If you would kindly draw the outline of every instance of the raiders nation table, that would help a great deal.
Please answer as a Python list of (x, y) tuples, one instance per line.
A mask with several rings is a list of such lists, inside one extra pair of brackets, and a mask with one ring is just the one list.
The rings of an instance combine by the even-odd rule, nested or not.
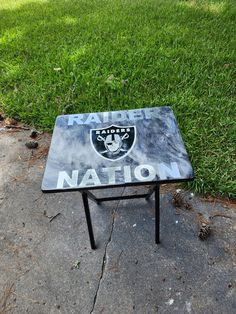
[[(193, 180), (194, 176), (192, 168), (171, 107), (160, 107), (130, 110), (66, 115), (58, 116), (55, 124), (42, 184), (42, 191), (46, 193), (65, 192), (77, 190), (81, 192), (83, 201), (92, 249), (96, 249), (89, 208), (88, 198), (98, 203), (109, 200), (113, 200), (145, 197), (147, 200), (155, 191), (155, 226), (156, 230), (155, 237), (156, 243), (159, 243), (160, 223), (160, 213), (159, 188), (160, 184)], [(138, 195), (129, 195), (116, 197), (98, 198), (93, 195), (91, 190), (118, 187), (133, 186), (138, 185), (150, 185), (149, 193)]]

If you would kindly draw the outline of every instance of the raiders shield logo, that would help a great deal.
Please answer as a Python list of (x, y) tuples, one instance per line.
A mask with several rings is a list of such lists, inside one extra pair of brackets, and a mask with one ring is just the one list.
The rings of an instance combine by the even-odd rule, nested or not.
[(96, 129), (90, 129), (90, 137), (91, 143), (95, 151), (102, 157), (106, 159), (114, 161), (122, 158), (126, 156), (130, 152), (133, 147), (135, 143), (136, 135), (136, 126), (120, 126), (112, 125), (106, 128)]

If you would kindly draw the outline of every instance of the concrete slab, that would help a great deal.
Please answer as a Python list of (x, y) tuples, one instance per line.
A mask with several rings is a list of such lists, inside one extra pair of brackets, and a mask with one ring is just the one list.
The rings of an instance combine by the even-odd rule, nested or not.
[[(206, 203), (196, 197), (191, 199), (194, 209), (190, 211), (184, 210), (176, 211), (171, 201), (173, 190), (163, 190), (161, 198), (161, 245), (154, 245), (154, 204), (152, 199), (149, 203), (143, 200), (132, 200), (104, 203), (100, 207), (90, 201), (93, 226), (98, 249), (94, 251), (90, 250), (87, 228), (80, 194), (76, 192), (59, 194), (42, 194), (40, 188), (50, 136), (46, 134), (38, 136), (39, 148), (31, 151), (24, 146), (29, 137), (29, 131), (24, 130), (19, 132), (0, 131), (0, 303), (0, 313), (49, 313), (155, 313), (232, 313), (236, 312), (235, 251), (235, 208), (229, 204), (221, 203)], [(213, 234), (204, 242), (199, 240), (197, 234), (197, 212), (209, 215), (216, 212), (227, 213), (231, 218), (216, 216), (213, 220)], [(140, 188), (135, 189), (120, 189), (98, 192), (105, 194), (138, 193)], [(50, 217), (60, 214), (50, 222)]]
[[(225, 212), (225, 208), (207, 203), (203, 203), (198, 199), (191, 200), (195, 209), (187, 211), (176, 212), (172, 204), (172, 192), (165, 191), (161, 197), (161, 244), (157, 246), (154, 243), (154, 202), (132, 200), (120, 202), (116, 212), (111, 240), (107, 248), (107, 253), (106, 265), (101, 282), (94, 313), (233, 313), (236, 308), (235, 289), (232, 285), (236, 278), (235, 261), (235, 255), (229, 253), (227, 248), (233, 249), (235, 238), (232, 227), (232, 219), (219, 216), (213, 226), (214, 233), (208, 240), (203, 242), (198, 239), (197, 220), (197, 213)], [(232, 208), (227, 211), (235, 220), (235, 212)]]
[[(39, 157), (40, 153), (47, 148), (50, 137), (45, 135), (41, 138), (38, 150), (28, 150), (24, 145), (28, 138), (28, 132), (1, 134), (0, 140), (1, 154), (1, 174), (0, 189), (1, 193), (0, 220), (1, 227), (0, 234), (0, 277), (1, 295), (13, 284), (13, 292), (9, 301), (12, 307), (12, 313), (89, 313), (93, 305), (94, 297), (100, 277), (105, 245), (110, 234), (112, 216), (109, 210), (96, 208), (91, 202), (91, 214), (94, 221), (94, 230), (99, 249), (95, 251), (90, 250), (87, 228), (80, 193), (50, 194), (45, 195), (41, 193), (40, 187), (46, 155)], [(49, 217), (57, 214), (61, 213), (51, 223)], [(79, 269), (73, 266), (79, 261)], [(4, 310), (4, 303), (0, 311)]]

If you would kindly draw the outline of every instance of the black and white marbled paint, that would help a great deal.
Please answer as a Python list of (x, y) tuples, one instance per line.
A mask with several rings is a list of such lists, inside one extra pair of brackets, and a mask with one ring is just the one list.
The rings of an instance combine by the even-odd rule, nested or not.
[[(193, 179), (193, 171), (171, 107), (158, 107), (132, 110), (87, 114), (69, 115), (57, 116), (42, 185), (42, 192), (54, 192), (58, 190), (79, 190), (98, 187), (113, 186), (119, 185), (155, 182), (161, 183), (170, 181), (175, 182)], [(124, 132), (118, 136), (119, 139), (123, 138), (122, 142), (124, 145), (117, 158), (112, 159), (112, 153), (97, 153), (91, 139), (91, 130), (108, 128), (113, 125), (122, 128), (135, 127), (135, 138), (130, 136), (130, 144), (125, 139)], [(107, 136), (102, 134), (103, 139)], [(98, 143), (101, 148), (103, 144)], [(106, 151), (105, 143), (104, 145), (104, 151)]]

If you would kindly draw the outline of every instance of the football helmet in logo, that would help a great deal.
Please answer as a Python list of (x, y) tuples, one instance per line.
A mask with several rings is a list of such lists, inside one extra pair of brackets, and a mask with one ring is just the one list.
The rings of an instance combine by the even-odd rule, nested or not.
[(101, 156), (107, 159), (112, 160), (116, 160), (122, 158), (128, 154), (131, 150), (134, 144), (136, 135), (136, 130), (135, 126), (117, 126), (113, 125), (109, 127), (101, 129), (92, 129), (90, 133), (90, 137), (92, 145), (96, 152)]

